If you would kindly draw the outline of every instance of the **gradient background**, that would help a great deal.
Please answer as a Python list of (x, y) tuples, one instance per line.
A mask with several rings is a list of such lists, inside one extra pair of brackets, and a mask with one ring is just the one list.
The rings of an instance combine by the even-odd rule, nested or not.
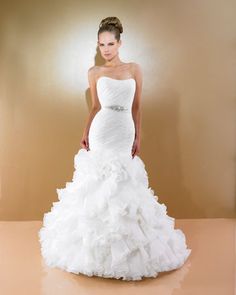
[(195, 0), (129, 1), (33, 1), (2, 1), (0, 16), (0, 220), (41, 220), (44, 213), (50, 210), (53, 201), (57, 201), (56, 188), (63, 188), (66, 182), (71, 180), (74, 169), (73, 160), (80, 147), (80, 142), (91, 104), (87, 75), (88, 67), (104, 63), (96, 47), (98, 26), (102, 18), (109, 16), (117, 16), (123, 24), (124, 32), (121, 36), (123, 43), (120, 49), (120, 57), (123, 62), (139, 62), (143, 71), (141, 157), (145, 164), (151, 186), (161, 202), (167, 205), (169, 215), (178, 218), (200, 218), (235, 217), (236, 187), (236, 169), (235, 165), (236, 147), (236, 1)]

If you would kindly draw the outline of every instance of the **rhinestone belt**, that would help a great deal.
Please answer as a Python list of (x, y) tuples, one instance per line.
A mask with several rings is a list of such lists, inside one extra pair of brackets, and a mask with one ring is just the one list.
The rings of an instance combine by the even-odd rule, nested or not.
[(119, 105), (111, 105), (109, 106), (104, 106), (105, 108), (109, 108), (116, 111), (121, 111), (128, 110), (128, 108), (124, 108), (123, 106)]

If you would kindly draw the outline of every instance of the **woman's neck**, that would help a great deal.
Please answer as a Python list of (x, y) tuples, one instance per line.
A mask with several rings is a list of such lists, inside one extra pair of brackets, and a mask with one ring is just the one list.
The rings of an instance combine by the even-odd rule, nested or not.
[(124, 64), (117, 55), (116, 57), (115, 57), (112, 59), (105, 62), (104, 66), (107, 67), (116, 67)]

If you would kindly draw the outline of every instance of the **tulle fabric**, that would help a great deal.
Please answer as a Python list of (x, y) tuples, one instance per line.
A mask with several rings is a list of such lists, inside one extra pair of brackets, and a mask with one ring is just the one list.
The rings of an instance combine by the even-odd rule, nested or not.
[(139, 156), (131, 157), (124, 153), (114, 154), (101, 151), (88, 151), (84, 149), (80, 149), (74, 158), (74, 170), (72, 182), (67, 182), (65, 188), (57, 189), (59, 200), (53, 203), (52, 210), (44, 215), (44, 225), (39, 232), (42, 254), (48, 266), (57, 267), (76, 274), (82, 273), (91, 276), (97, 276), (127, 280), (140, 280), (144, 277), (156, 277), (159, 272), (171, 270), (181, 267), (192, 250), (187, 249), (185, 236), (181, 230), (174, 228), (174, 218), (167, 215), (167, 206), (158, 202), (158, 196), (154, 195), (154, 191), (149, 187), (148, 178), (144, 163)]

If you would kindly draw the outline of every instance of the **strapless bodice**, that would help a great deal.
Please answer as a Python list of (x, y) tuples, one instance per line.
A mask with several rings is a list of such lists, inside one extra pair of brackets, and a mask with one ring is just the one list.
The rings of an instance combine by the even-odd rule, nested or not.
[(105, 76), (100, 76), (97, 81), (97, 93), (100, 104), (102, 109), (106, 109), (108, 108), (112, 110), (119, 111), (126, 111), (130, 112), (132, 105), (136, 87), (136, 82), (134, 78), (125, 79), (121, 80)]
[(136, 82), (134, 78), (120, 80), (111, 78), (106, 76), (102, 76), (98, 78), (96, 86), (98, 98), (102, 108), (97, 112), (92, 121), (89, 132), (89, 145), (91, 150), (103, 150), (117, 152), (123, 151), (131, 156), (131, 150), (135, 134), (135, 128), (132, 113), (132, 105), (134, 97), (136, 85)]

